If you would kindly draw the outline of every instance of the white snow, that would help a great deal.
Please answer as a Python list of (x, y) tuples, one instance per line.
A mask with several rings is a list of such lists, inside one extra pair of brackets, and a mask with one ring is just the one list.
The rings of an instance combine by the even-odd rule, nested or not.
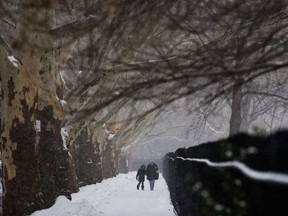
[(63, 127), (62, 129), (61, 127), (61, 135), (63, 143), (63, 150), (68, 150), (66, 141), (68, 137), (68, 132), (67, 128)]
[(13, 67), (18, 67), (18, 65), (19, 61), (13, 56), (8, 56), (9, 61), (15, 66)]
[(59, 101), (62, 106), (66, 105), (67, 103), (65, 100), (61, 100)]
[[(116, 133), (111, 133), (106, 127), (105, 131), (107, 135), (107, 139), (110, 140), (112, 140), (114, 138), (115, 134)], [(106, 126), (104, 123), (103, 127)]]
[(67, 103), (66, 101), (61, 99), (57, 96), (56, 97), (56, 98), (60, 105), (64, 107)]
[(138, 182), (136, 179), (136, 172), (130, 172), (127, 174), (120, 174), (116, 177), (109, 179), (107, 179), (99, 183), (87, 186), (81, 187), (79, 192), (72, 194), (72, 201), (63, 196), (58, 197), (55, 204), (51, 208), (34, 212), (31, 216), (95, 216), (97, 215), (110, 216), (175, 216), (173, 207), (170, 201), (169, 192), (166, 183), (161, 174), (160, 173), (159, 178), (155, 183), (154, 191), (149, 191), (149, 182), (145, 179), (145, 191), (137, 190), (136, 186)]
[(109, 133), (108, 136), (108, 140), (112, 140), (114, 138), (115, 134)]

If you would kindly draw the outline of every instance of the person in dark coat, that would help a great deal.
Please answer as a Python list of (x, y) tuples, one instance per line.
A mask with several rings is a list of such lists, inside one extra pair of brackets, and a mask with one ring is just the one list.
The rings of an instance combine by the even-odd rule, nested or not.
[(157, 180), (159, 176), (158, 172), (157, 174), (158, 167), (154, 161), (150, 161), (152, 162), (148, 164), (147, 166), (146, 173), (148, 182), (149, 180), (150, 190), (154, 190), (155, 180)]
[(144, 184), (146, 172), (146, 168), (145, 164), (142, 164), (140, 168), (139, 168), (137, 172), (136, 179), (137, 180), (139, 181), (137, 185), (137, 189), (138, 191), (141, 184), (141, 189), (144, 190)]

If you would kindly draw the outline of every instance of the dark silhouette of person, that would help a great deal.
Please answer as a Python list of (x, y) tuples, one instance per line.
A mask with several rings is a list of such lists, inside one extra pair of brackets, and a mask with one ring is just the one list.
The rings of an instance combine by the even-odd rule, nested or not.
[(154, 190), (155, 180), (157, 180), (159, 176), (158, 172), (157, 174), (158, 167), (154, 161), (150, 161), (152, 162), (148, 164), (147, 166), (146, 173), (148, 182), (149, 180), (150, 190)]
[(146, 168), (145, 164), (142, 164), (140, 168), (139, 168), (137, 172), (136, 179), (137, 180), (139, 181), (137, 185), (137, 189), (138, 191), (141, 184), (141, 189), (144, 190), (144, 184), (146, 172)]

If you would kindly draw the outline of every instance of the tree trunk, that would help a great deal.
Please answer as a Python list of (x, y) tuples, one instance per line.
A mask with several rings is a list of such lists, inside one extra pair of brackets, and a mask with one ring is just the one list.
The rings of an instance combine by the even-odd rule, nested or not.
[(119, 173), (128, 173), (128, 160), (127, 156), (123, 155), (119, 155), (118, 162), (118, 167)]
[(73, 155), (75, 159), (77, 178), (78, 176), (78, 184), (81, 186), (89, 184), (94, 184), (103, 180), (102, 175), (101, 158), (100, 154), (99, 143), (97, 142), (93, 142), (90, 137), (87, 129), (83, 130), (82, 130), (80, 134), (75, 141), (73, 145), (74, 150)]
[(4, 170), (3, 177), (4, 194), (3, 195), (3, 207), (4, 215), (10, 216), (21, 216), (30, 214), (35, 210), (49, 207), (53, 204), (57, 196), (63, 194), (68, 196), (73, 192), (77, 190), (76, 184), (75, 171), (70, 154), (63, 142), (61, 134), (61, 126), (63, 115), (62, 108), (58, 102), (58, 97), (61, 98), (61, 88), (55, 84), (58, 78), (53, 53), (53, 40), (46, 31), (53, 25), (53, 12), (50, 1), (44, 1), (24, 0), (20, 3), (22, 7), (17, 28), (19, 35), (13, 46), (13, 52), (21, 61), (14, 66), (9, 61), (5, 52), (1, 49), (1, 72), (3, 95), (3, 99), (1, 104), (2, 120), (1, 124), (3, 144), (3, 166)]
[(250, 121), (250, 112), (249, 114), (251, 103), (251, 98), (249, 94), (244, 97), (243, 96), (242, 103), (242, 108), (241, 106), (242, 116), (241, 126), (240, 130), (243, 132), (247, 132), (249, 131)]
[(16, 68), (10, 63), (4, 50), (2, 48), (0, 62), (1, 68), (2, 90), (2, 99), (1, 106), (2, 120), (1, 125), (2, 139), (3, 143), (2, 148), (3, 180), (3, 205), (4, 215), (22, 216), (30, 213), (35, 206), (41, 206), (42, 202), (41, 197), (41, 192), (38, 190), (40, 177), (38, 172), (39, 168), (39, 164), (37, 159), (39, 150), (38, 145), (39, 137), (36, 132), (35, 127), (36, 114), (38, 97), (38, 89), (36, 85), (31, 85), (31, 76), (30, 71), (23, 66)]
[(112, 140), (109, 140), (107, 139), (103, 147), (102, 156), (102, 174), (104, 179), (110, 178), (116, 176), (118, 171), (116, 169), (116, 149), (114, 145), (113, 144)]
[(241, 117), (241, 103), (243, 95), (242, 94), (242, 85), (238, 85), (236, 84), (233, 89), (232, 96), (231, 116), (230, 121), (230, 130), (229, 134), (230, 136), (240, 132), (242, 118)]

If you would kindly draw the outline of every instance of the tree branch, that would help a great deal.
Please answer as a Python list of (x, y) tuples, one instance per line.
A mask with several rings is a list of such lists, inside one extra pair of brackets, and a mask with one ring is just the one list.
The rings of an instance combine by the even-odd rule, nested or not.
[(8, 55), (12, 55), (13, 51), (12, 53), (12, 48), (10, 46), (1, 36), (0, 34), (0, 45), (2, 45), (5, 49), (7, 51)]
[(103, 24), (103, 20), (101, 20), (98, 18), (94, 16), (91, 16), (78, 20), (73, 21), (69, 23), (57, 26), (54, 28), (50, 29), (49, 33), (55, 38), (58, 39), (69, 36), (70, 35), (74, 35), (80, 32), (87, 33), (87, 31), (91, 30), (99, 25), (100, 23)]

